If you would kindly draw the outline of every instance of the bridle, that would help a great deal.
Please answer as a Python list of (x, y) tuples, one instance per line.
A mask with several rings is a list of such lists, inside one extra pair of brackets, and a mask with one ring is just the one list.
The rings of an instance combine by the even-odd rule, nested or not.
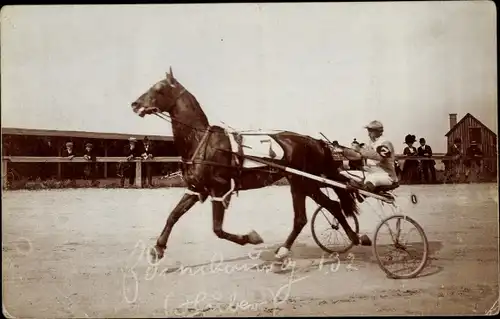
[[(166, 121), (171, 123), (172, 120), (180, 122), (172, 118), (173, 117), (166, 112), (167, 111), (163, 111), (161, 112), (154, 112), (153, 114), (162, 119)], [(178, 101), (184, 94), (187, 90), (183, 87), (182, 89), (173, 102), (169, 107), (169, 109), (173, 108), (177, 103)]]
[[(189, 165), (194, 163), (194, 160), (200, 149), (208, 137), (210, 130), (210, 126), (208, 126), (201, 140), (198, 144), (190, 160), (187, 160), (183, 158), (181, 158), (182, 163), (187, 164)], [(162, 119), (170, 123), (174, 121), (184, 125), (189, 126), (191, 126), (178, 120), (171, 116), (168, 112), (164, 111), (162, 112), (157, 112), (153, 113), (153, 114)], [(183, 86), (182, 89), (172, 103), (169, 108), (170, 109), (176, 105), (178, 101), (184, 94), (187, 91)], [(193, 128), (191, 129), (195, 129), (197, 128)]]

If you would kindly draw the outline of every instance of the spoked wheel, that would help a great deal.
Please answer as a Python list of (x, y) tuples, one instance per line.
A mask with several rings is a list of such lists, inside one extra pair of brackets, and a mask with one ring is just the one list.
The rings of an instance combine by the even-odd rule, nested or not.
[[(351, 249), (354, 245), (353, 244), (336, 218), (325, 208), (319, 206), (313, 214), (311, 222), (311, 231), (314, 240), (321, 249), (329, 253), (344, 253)], [(359, 224), (356, 216), (345, 218), (353, 230), (357, 233), (359, 233)]]
[(382, 270), (390, 277), (396, 279), (406, 279), (416, 277), (425, 267), (428, 260), (429, 249), (427, 238), (423, 229), (416, 221), (409, 217), (404, 215), (394, 215), (382, 220), (376, 228), (373, 241), (373, 252)]

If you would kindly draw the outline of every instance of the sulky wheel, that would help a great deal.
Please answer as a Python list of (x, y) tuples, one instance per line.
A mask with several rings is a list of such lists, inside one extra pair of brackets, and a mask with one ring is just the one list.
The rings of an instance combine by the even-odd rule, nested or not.
[(429, 250), (429, 246), (427, 238), (423, 229), (416, 221), (409, 217), (404, 215), (394, 215), (382, 220), (376, 228), (373, 240), (373, 251), (378, 263), (381, 268), (390, 278), (397, 279), (405, 279), (417, 277), (425, 267), (428, 260)]
[[(321, 249), (329, 253), (345, 253), (353, 247), (353, 244), (336, 218), (325, 208), (319, 205), (313, 214), (311, 222), (311, 231), (314, 240)], [(347, 221), (353, 230), (357, 233), (359, 233), (359, 224), (356, 215), (352, 217), (346, 217)]]

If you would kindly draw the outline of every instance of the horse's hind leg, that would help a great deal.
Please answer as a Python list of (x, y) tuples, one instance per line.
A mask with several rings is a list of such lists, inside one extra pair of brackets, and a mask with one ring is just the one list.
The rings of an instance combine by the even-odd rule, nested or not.
[(213, 230), (217, 237), (231, 241), (240, 245), (252, 244), (256, 245), (264, 242), (262, 239), (255, 231), (251, 231), (249, 234), (243, 235), (239, 235), (226, 232), (222, 229), (223, 222), (224, 218), (225, 208), (221, 201), (212, 200), (213, 214)]
[(302, 190), (293, 180), (289, 180), (290, 184), (292, 197), (294, 213), (294, 217), (293, 228), (291, 232), (285, 242), (283, 246), (278, 249), (275, 256), (277, 259), (281, 259), (287, 256), (291, 248), (291, 247), (302, 230), (307, 223), (306, 206), (306, 194)]
[(342, 226), (345, 231), (347, 235), (354, 245), (359, 245), (360, 240), (357, 234), (352, 229), (348, 223), (342, 211), (341, 205), (337, 202), (332, 200), (327, 196), (323, 193), (319, 187), (315, 187), (313, 188), (309, 188), (310, 193), (310, 197), (319, 205), (327, 209), (331, 213), (332, 213)]
[(166, 246), (168, 239), (173, 227), (178, 220), (200, 199), (197, 195), (189, 194), (184, 194), (176, 206), (171, 212), (167, 220), (164, 228), (161, 234), (157, 240), (155, 247), (151, 251), (151, 255), (156, 259), (160, 259), (163, 257)]

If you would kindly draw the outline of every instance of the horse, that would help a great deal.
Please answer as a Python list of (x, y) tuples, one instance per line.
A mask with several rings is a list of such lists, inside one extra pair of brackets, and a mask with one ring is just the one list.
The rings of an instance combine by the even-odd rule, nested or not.
[[(275, 258), (282, 259), (288, 255), (294, 242), (307, 223), (306, 206), (306, 197), (310, 197), (318, 204), (326, 208), (339, 222), (354, 245), (372, 245), (368, 238), (359, 237), (346, 221), (346, 217), (359, 214), (355, 195), (347, 189), (333, 188), (340, 201), (332, 200), (320, 190), (327, 185), (297, 175), (293, 175), (278, 169), (267, 166), (253, 167), (245, 167), (241, 164), (244, 160), (241, 153), (234, 152), (234, 141), (227, 129), (216, 125), (211, 125), (197, 100), (174, 76), (171, 66), (164, 78), (153, 85), (135, 101), (131, 105), (133, 112), (142, 117), (146, 115), (168, 116), (171, 123), (175, 148), (181, 158), (181, 174), (186, 187), (186, 192), (169, 215), (163, 229), (150, 253), (155, 260), (163, 258), (172, 229), (179, 219), (198, 202), (203, 203), (210, 195), (212, 204), (213, 231), (217, 237), (242, 245), (250, 244), (255, 245), (263, 243), (262, 237), (254, 230), (246, 234), (234, 234), (222, 229), (224, 215), (234, 192), (257, 189), (268, 186), (283, 178), (288, 180), (291, 192), (294, 213), (293, 228), (284, 242), (275, 252)], [(331, 149), (325, 141), (288, 131), (280, 131), (267, 134), (268, 142), (281, 150), (282, 158), (269, 156), (271, 162), (341, 182), (348, 180), (337, 172), (341, 164), (333, 160)]]

